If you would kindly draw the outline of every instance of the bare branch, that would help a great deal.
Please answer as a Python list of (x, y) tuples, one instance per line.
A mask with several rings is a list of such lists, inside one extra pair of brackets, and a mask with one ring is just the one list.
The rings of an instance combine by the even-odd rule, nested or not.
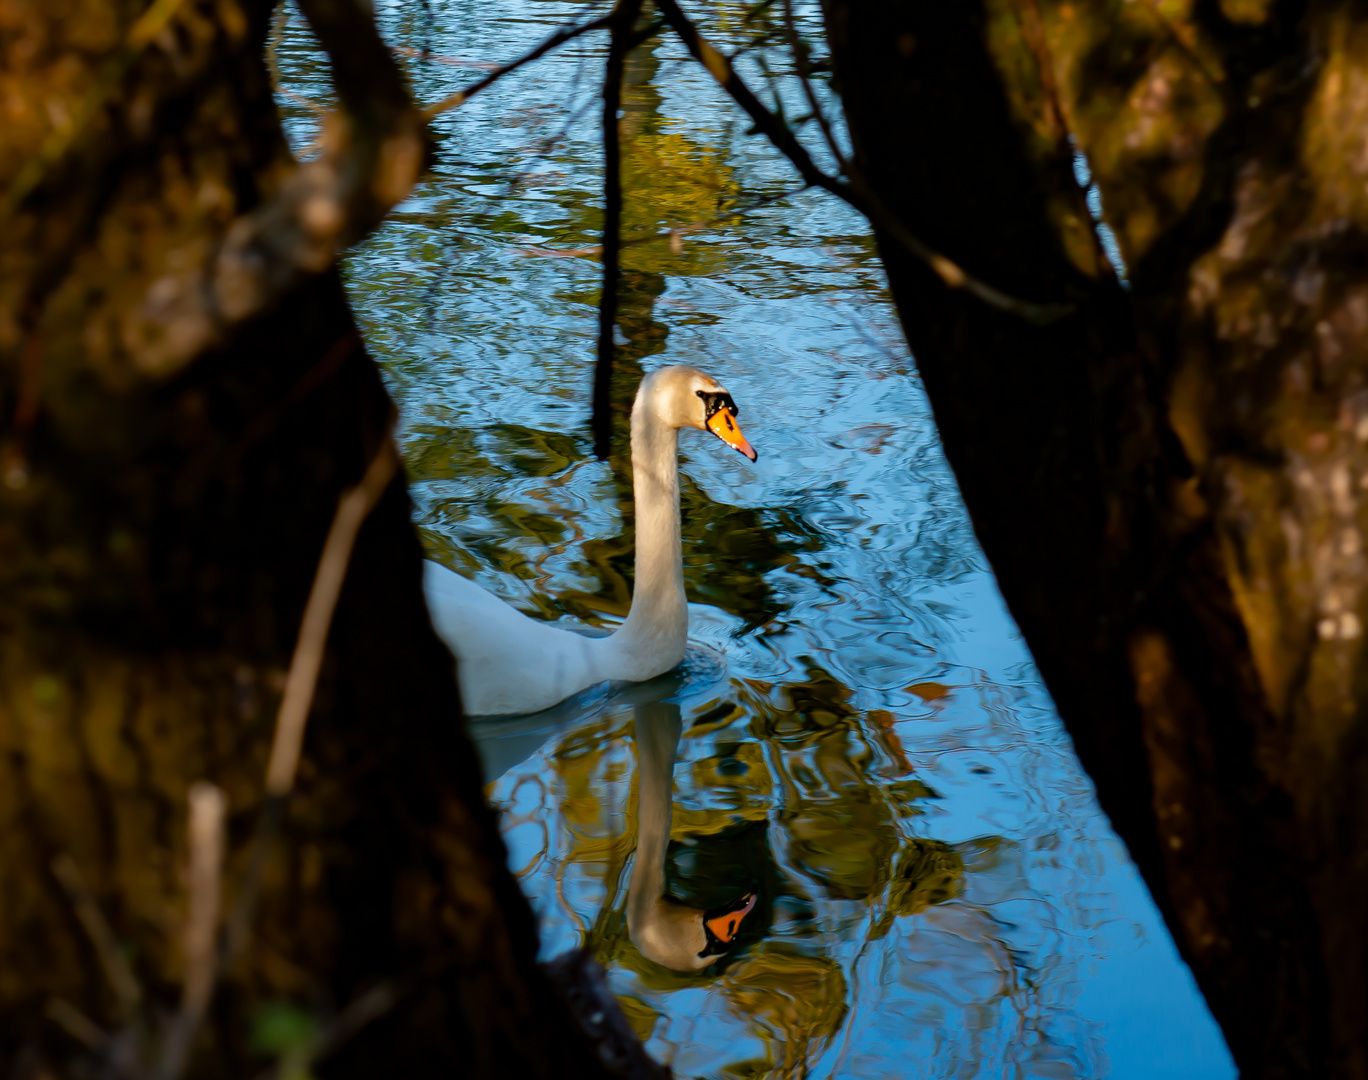
[(316, 569), (278, 714), (266, 780), (266, 798), (249, 847), (247, 864), (226, 929), (221, 960), (226, 968), (244, 945), (257, 902), (269, 853), (281, 821), (286, 798), (293, 788), (309, 712), (330, 625), (359, 529), (394, 477), (399, 463), (391, 432), (387, 431), (359, 483), (342, 493)]
[(298, 765), (306, 723), (331, 622), (358, 530), (395, 475), (398, 464), (397, 450), (387, 433), (358, 485), (345, 492), (340, 499), (315, 574), (288, 675), (277, 721), (266, 781), (267, 796), (282, 797), (291, 791)]
[(872, 224), (937, 273), (948, 287), (962, 288), (994, 308), (1009, 312), (1037, 325), (1049, 324), (1077, 309), (1072, 303), (1037, 303), (1019, 299), (981, 281), (913, 234), (853, 170), (848, 183), (829, 176), (819, 169), (792, 131), (757, 99), (726, 58), (703, 37), (675, 0), (655, 0), (656, 6), (692, 54), (753, 121), (756, 131), (765, 135), (777, 149), (787, 157), (808, 184), (830, 192), (864, 214)]
[(290, 9), (288, 4), (281, 2), (273, 17), (266, 55), (268, 70), (274, 92), (285, 96), (313, 112), (320, 121), (326, 114), (327, 110), (325, 106), (285, 86), (279, 66), (279, 45), (290, 17)]
[(798, 30), (792, 0), (782, 0), (785, 29), (794, 58), (795, 68), (804, 94), (812, 114), (819, 126), (829, 149), (843, 174), (847, 169), (847, 163), (842, 150), (835, 137), (834, 132), (811, 84), (811, 73), (806, 46)]
[(592, 423), (595, 456), (606, 461), (611, 449), (611, 374), (614, 356), (620, 262), (621, 220), (623, 205), (619, 118), (626, 59), (634, 26), (642, 7), (642, 0), (618, 0), (609, 16), (610, 40), (602, 94), (602, 139), (604, 155), (604, 219), (601, 251), (602, 275), (592, 401)]
[(69, 897), (77, 917), (93, 946), (106, 977), (118, 1000), (123, 1020), (133, 1015), (142, 1000), (142, 991), (113, 932), (98, 905), (75, 861), (68, 854), (61, 854), (52, 861), (52, 872)]
[(408, 193), (424, 165), (428, 146), (422, 117), (411, 101), (398, 68), (369, 15), (348, 0), (301, 0), (301, 7), (329, 57), (341, 111), (325, 117), (324, 151), (319, 158), (297, 167), (273, 199), (237, 221), (227, 233), (211, 275), (212, 308), (201, 339), (190, 343), (202, 349), (216, 330), (254, 314), (306, 276), (324, 270), (340, 252), (370, 231), (390, 208)]
[(44, 1010), (46, 1015), (70, 1035), (93, 1052), (99, 1054), (104, 1052), (109, 1042), (109, 1035), (81, 1011), (63, 998), (52, 998), (47, 1003)]
[(226, 800), (221, 790), (207, 781), (193, 784), (188, 794), (189, 810), (189, 906), (184, 939), (185, 971), (181, 1005), (166, 1034), (158, 1076), (159, 1080), (177, 1080), (183, 1070), (188, 1052), (211, 999), (217, 972), (216, 940), (220, 910)]
[(494, 70), (471, 85), (423, 109), (422, 113), (425, 120), (430, 120), (445, 112), (462, 105), (476, 94), (501, 78), (565, 43), (586, 33), (608, 27), (613, 17), (612, 13), (587, 23), (565, 25), (523, 56)]
[[(745, 206), (735, 208), (712, 218), (683, 225), (640, 234), (620, 240), (619, 247), (624, 248), (659, 241), (668, 241), (678, 255), (682, 237), (706, 230), (729, 221), (734, 218), (802, 193), (809, 190), (809, 185), (804, 186), (764, 197)], [(564, 257), (582, 257), (599, 255), (602, 251), (601, 244), (573, 249), (558, 249), (522, 248), (516, 249), (519, 253), (530, 256), (551, 258)]]
[(494, 71), (499, 69), (499, 65), (488, 61), (480, 61), (462, 60), (435, 54), (411, 47), (391, 45), (389, 50), (395, 54), (406, 58), (458, 67), (480, 69), (478, 70)]

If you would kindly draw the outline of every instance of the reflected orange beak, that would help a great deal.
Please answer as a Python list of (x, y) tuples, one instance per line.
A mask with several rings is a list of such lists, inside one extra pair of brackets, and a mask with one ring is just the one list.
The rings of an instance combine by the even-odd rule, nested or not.
[(735, 416), (728, 408), (720, 408), (706, 422), (707, 429), (728, 445), (735, 449), (753, 462), (757, 461), (758, 455), (741, 432)]
[[(737, 909), (707, 920), (705, 924), (718, 941), (724, 944), (730, 943), (735, 937), (744, 918), (754, 908), (757, 898), (755, 894), (751, 894), (743, 906)], [(745, 444), (744, 437), (740, 441)]]

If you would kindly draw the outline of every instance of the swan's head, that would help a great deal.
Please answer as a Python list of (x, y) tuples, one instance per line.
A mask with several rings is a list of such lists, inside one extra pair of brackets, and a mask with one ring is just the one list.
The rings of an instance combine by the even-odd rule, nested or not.
[(751, 893), (717, 909), (705, 911), (687, 906), (668, 897), (662, 897), (649, 907), (643, 917), (633, 918), (629, 912), (629, 931), (631, 938), (644, 956), (674, 971), (699, 971), (711, 965), (733, 945), (744, 919), (756, 905), (756, 895)]
[(686, 366), (666, 366), (651, 372), (643, 379), (638, 392), (636, 408), (646, 407), (653, 411), (660, 421), (673, 428), (695, 428), (708, 431), (753, 462), (759, 457), (742, 433), (737, 420), (739, 409), (725, 388), (700, 370)]

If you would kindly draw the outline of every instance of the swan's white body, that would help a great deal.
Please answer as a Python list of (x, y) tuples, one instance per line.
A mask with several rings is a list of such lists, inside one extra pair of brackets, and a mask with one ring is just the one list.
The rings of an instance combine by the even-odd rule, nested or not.
[[(683, 661), (688, 633), (688, 612), (682, 572), (678, 469), (678, 430), (682, 427), (706, 428), (754, 460), (754, 453), (734, 425), (735, 409), (725, 391), (709, 377), (690, 367), (665, 367), (643, 378), (631, 415), (631, 446), (636, 527), (636, 569), (633, 601), (626, 622), (608, 637), (593, 638), (531, 619), (472, 582), (430, 560), (426, 565), (424, 587), (435, 630), (457, 657), (463, 704), (468, 715), (526, 714), (548, 708), (571, 695), (605, 680), (644, 681), (671, 669)], [(711, 404), (724, 398), (730, 410)]]

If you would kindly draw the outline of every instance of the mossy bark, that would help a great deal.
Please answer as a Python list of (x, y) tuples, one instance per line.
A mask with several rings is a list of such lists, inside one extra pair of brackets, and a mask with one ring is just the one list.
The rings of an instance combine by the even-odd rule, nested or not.
[[(88, 1051), (48, 1015), (58, 998), (110, 1031), (127, 1021), (52, 864), (66, 854), (87, 881), (146, 995), (144, 1019), (151, 1027), (175, 1005), (183, 972), (187, 788), (200, 779), (220, 785), (229, 800), (226, 904), (242, 885), (245, 843), (257, 819), (276, 706), (310, 583), (338, 498), (385, 439), (391, 407), (326, 255), (401, 194), (417, 163), (411, 136), (390, 141), (366, 190), (276, 206), (302, 206), (307, 244), (283, 257), (281, 229), (244, 248), (257, 212), (301, 176), (282, 138), (263, 60), (268, 4), (197, 0), (158, 6), (170, 19), (150, 27), (138, 2), (0, 2), (0, 229), (0, 903), (0, 1067), (9, 1075), (61, 1074)], [(383, 979), (397, 988), (397, 1002), (322, 1066), (337, 1076), (605, 1076), (597, 1051), (536, 964), (536, 925), (511, 875), (462, 719), (451, 658), (431, 631), (420, 590), (421, 554), (402, 481), (395, 481), (362, 528), (336, 614), (300, 769), (247, 948), (226, 975), (191, 1061), (191, 1075), (244, 1077), (263, 1067), (248, 1040), (259, 1007), (284, 999), (323, 1022)], [(381, 50), (364, 6), (312, 2), (317, 31), (352, 50), (334, 68), (359, 84)], [(375, 95), (395, 114), (397, 75), (378, 70)]]
[[(1368, 608), (1362, 534), (1368, 518), (1368, 262), (1363, 259), (1368, 167), (1368, 13), (1358, 5), (1021, 0), (930, 6), (891, 0), (825, 0), (831, 47), (861, 172), (914, 232), (983, 280), (1029, 301), (1073, 303), (1073, 315), (1036, 327), (954, 290), (886, 236), (879, 241), (900, 314), (979, 537), (1112, 820), (1127, 842), (1247, 1076), (1368, 1076), (1368, 802), (1360, 796), (1368, 766), (1364, 629)], [(1127, 266), (1128, 289), (1110, 275), (1072, 175), (1073, 145), (1086, 153)]]

